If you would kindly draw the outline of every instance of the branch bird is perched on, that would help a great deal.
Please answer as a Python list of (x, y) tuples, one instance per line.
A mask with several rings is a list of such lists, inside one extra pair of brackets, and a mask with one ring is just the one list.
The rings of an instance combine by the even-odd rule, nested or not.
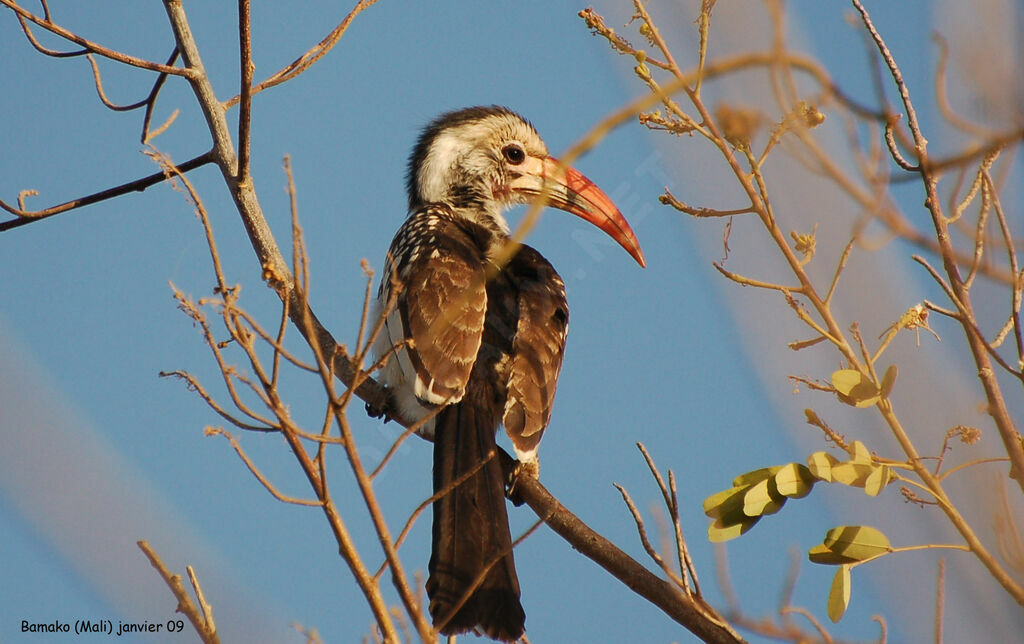
[(645, 262), (634, 232), (606, 195), (583, 175), (571, 168), (561, 171), (531, 124), (505, 107), (469, 107), (437, 117), (423, 132), (411, 156), (408, 169), (409, 215), (393, 240), (378, 297), (379, 308), (395, 299), (373, 349), (379, 358), (400, 347), (382, 369), (381, 378), (403, 418), (416, 420), (438, 411), (418, 432), (434, 442), (434, 491), (448, 490), (434, 504), (432, 552), (427, 587), (433, 624), (444, 635), (476, 630), (498, 640), (514, 641), (523, 635), (525, 619), (513, 558), (502, 468), (496, 456), (495, 431), (503, 423), (522, 467), (537, 473), (537, 447), (550, 416), (568, 328), (568, 313), (564, 283), (552, 266), (534, 249), (523, 244), (502, 268), (492, 261), (509, 240), (509, 228), (501, 212), (514, 204), (526, 203), (546, 189), (550, 205), (582, 217), (606, 231), (643, 266)]

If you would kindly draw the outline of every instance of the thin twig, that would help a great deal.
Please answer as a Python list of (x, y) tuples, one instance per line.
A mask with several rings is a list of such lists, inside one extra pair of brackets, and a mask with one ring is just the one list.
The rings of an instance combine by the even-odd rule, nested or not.
[(513, 541), (509, 547), (496, 554), (492, 559), (485, 564), (477, 576), (453, 605), (449, 612), (436, 622), (435, 629), (440, 630), (453, 618), (485, 580), (491, 568), (502, 560), (537, 529), (543, 524), (543, 519), (538, 519), (521, 535)]
[(371, 479), (375, 478), (383, 469), (397, 451), (401, 444), (410, 436), (417, 432), (428, 422), (434, 419), (443, 408), (442, 406), (438, 406), (422, 418), (408, 427), (393, 441), (391, 446), (379, 463), (370, 474)]
[(238, 127), (238, 180), (243, 183), (250, 180), (249, 173), (250, 144), (252, 79), (254, 68), (252, 56), (250, 13), (250, 0), (238, 0), (238, 8), (240, 79), (240, 107)]
[(204, 623), (209, 631), (216, 632), (216, 627), (213, 616), (212, 608), (206, 600), (197, 576), (192, 566), (187, 564), (186, 571), (202, 612)]
[[(54, 23), (48, 19), (40, 17), (24, 9), (13, 0), (0, 0), (0, 4), (9, 8), (19, 16), (32, 22), (56, 35), (81, 46), (89, 51), (124, 64), (152, 71), (187, 77), (192, 73), (188, 70), (149, 61), (107, 48), (97, 43), (88, 40)], [(68, 55), (82, 55), (77, 53)]]
[(995, 515), (995, 530), (999, 546), (999, 551), (1005, 561), (1019, 573), (1024, 571), (1024, 540), (1018, 527), (1013, 508), (1011, 507), (1006, 482), (1001, 478), (995, 479), (995, 486), (1000, 490), (1000, 499), (1002, 512)]
[(937, 477), (941, 480), (948, 478), (951, 475), (961, 470), (983, 464), (996, 463), (1008, 463), (1009, 459), (1006, 457), (993, 457), (987, 458), (978, 459), (962, 463), (952, 467)]
[(206, 436), (214, 436), (219, 435), (225, 437), (249, 470), (274, 498), (282, 502), (296, 505), (318, 507), (323, 506), (323, 501), (298, 498), (283, 494), (269, 481), (249, 458), (235, 437), (221, 428), (217, 427), (209, 427), (205, 430)]
[(193, 185), (186, 175), (173, 163), (169, 157), (158, 150), (155, 146), (148, 144), (148, 153), (163, 169), (168, 178), (175, 177), (181, 182), (187, 192), (188, 198), (203, 226), (217, 283), (217, 292), (227, 296), (228, 289), (215, 242), (209, 217), (204, 205)]
[(234, 379), (238, 379), (255, 391), (262, 401), (266, 402), (265, 393), (260, 391), (238, 374), (235, 368), (227, 364), (208, 321), (203, 313), (193, 302), (177, 289), (172, 282), (171, 286), (174, 296), (179, 305), (179, 309), (186, 313), (199, 327), (205, 342), (210, 347), (232, 402), (238, 410), (263, 426), (274, 427), (278, 425), (271, 420), (249, 408), (242, 399), (235, 385)]
[(1022, 302), (1022, 291), (1024, 284), (1020, 279), (1021, 275), (1009, 225), (1001, 204), (995, 184), (987, 168), (984, 168), (983, 174), (994, 212), (997, 219), (1007, 252), (1010, 269), (1013, 275), (1017, 276), (1011, 290), (1011, 311), (1010, 316), (1016, 347), (1018, 359), (1018, 365), (1024, 365), (1024, 338), (1022, 332), (1020, 313)]
[(938, 572), (936, 596), (935, 621), (935, 644), (942, 644), (943, 640), (943, 626), (944, 606), (945, 584), (945, 558), (940, 557), (938, 561)]
[[(211, 618), (208, 622), (204, 617), (211, 613), (208, 605), (203, 602), (202, 613), (194, 604), (182, 584), (181, 577), (170, 572), (156, 553), (146, 541), (138, 541), (137, 544), (149, 560), (151, 564), (158, 572), (178, 602), (176, 610), (182, 613), (189, 619), (200, 638), (206, 644), (219, 644), (219, 636)], [(198, 589), (198, 580), (193, 582)]]
[[(968, 292), (963, 285), (937, 191), (937, 178), (928, 165), (927, 142), (921, 130), (917, 115), (901, 72), (884, 41), (874, 26), (867, 11), (859, 0), (851, 0), (887, 66), (901, 96), (915, 148), (921, 166), (920, 173), (926, 192), (925, 204), (931, 216), (944, 265), (957, 306), (964, 316), (961, 322), (977, 368), (977, 376), (986, 392), (987, 412), (994, 421), (1012, 464), (1012, 475), (1024, 491), (1024, 450), (1000, 389), (989, 356), (995, 357), (977, 331)], [(1018, 604), (1024, 605), (1024, 587), (1017, 583), (987, 550), (964, 518), (949, 501), (939, 482), (920, 462), (916, 449), (892, 411), (891, 403), (883, 397), (877, 406), (913, 465), (916, 473), (936, 495), (944, 512), (978, 559), (993, 577)]]
[(936, 104), (944, 119), (954, 127), (971, 135), (987, 139), (994, 135), (993, 131), (969, 121), (955, 112), (950, 103), (946, 88), (947, 84), (947, 78), (946, 69), (949, 56), (949, 48), (946, 40), (941, 34), (934, 32), (931, 37), (940, 50), (936, 65), (935, 82), (935, 92)]
[(833, 644), (834, 640), (817, 618), (804, 608), (793, 606), (789, 606), (780, 611), (783, 614), (798, 614), (804, 617), (818, 633), (822, 638), (824, 644)]
[(737, 215), (753, 213), (754, 211), (752, 207), (730, 210), (720, 210), (709, 208), (697, 208), (689, 206), (680, 200), (666, 187), (663, 194), (659, 196), (659, 200), (662, 204), (670, 206), (680, 211), (698, 218), (721, 217), (731, 217)]
[[(41, 210), (33, 211), (16, 208), (0, 199), (0, 208), (20, 217), (11, 221), (0, 222), (0, 232), (8, 230), (53, 216), (71, 210), (114, 198), (132, 192), (140, 192), (165, 180), (166, 176), (164, 172), (160, 171), (138, 179), (98, 192), (71, 200), (55, 206)], [(177, 165), (178, 172), (184, 173), (213, 162), (214, 158), (211, 152), (207, 152)]]
[[(560, 503), (532, 476), (520, 474), (515, 482), (515, 488), (520, 496), (547, 525), (575, 548), (625, 584), (632, 590), (662, 610), (673, 619), (706, 642), (742, 642), (741, 638), (720, 615), (695, 597), (688, 597), (672, 584), (656, 576), (588, 526)], [(504, 472), (515, 472), (515, 462), (506, 452), (499, 450)]]
[[(264, 272), (264, 277), (282, 298), (290, 298), (290, 317), (309, 342), (325, 348), (327, 354), (333, 356), (333, 373), (343, 381), (351, 384), (355, 371), (348, 355), (305, 305), (299, 302), (297, 295), (289, 286), (291, 280), (290, 273), (263, 215), (252, 184), (238, 184), (235, 175), (237, 160), (223, 108), (217, 99), (213, 88), (202, 67), (201, 59), (182, 7), (179, 2), (168, 0), (165, 5), (178, 45), (186, 65), (197, 70), (189, 79), (207, 121), (214, 143), (210, 156), (218, 165), (227, 184), (235, 198), (235, 202)], [(388, 407), (388, 397), (385, 390), (372, 381), (360, 383), (356, 394), (377, 408)], [(341, 526), (337, 526), (336, 534), (342, 535)]]
[(214, 399), (202, 386), (197, 379), (187, 372), (178, 370), (158, 372), (160, 377), (176, 377), (185, 381), (189, 389), (196, 392), (200, 397), (213, 411), (233, 425), (244, 430), (269, 433), (281, 431), (280, 426), (268, 425), (254, 425), (243, 421), (229, 412)]
[(632, 500), (624, 487), (616, 483), (614, 486), (620, 493), (634, 520), (641, 543), (650, 558), (663, 570), (670, 580), (686, 593), (691, 592), (685, 579), (677, 575), (659, 554), (649, 541), (644, 523), (639, 511)]
[[(444, 487), (433, 494), (422, 502), (413, 510), (395, 541), (396, 550), (404, 541), (419, 515), (429, 506), (444, 496), (451, 493), (458, 487), (482, 469), (485, 465), (496, 457), (497, 452), (492, 451), (466, 471), (461, 474)], [(388, 568), (389, 562), (385, 560), (373, 577), (378, 578)]]
[(693, 585), (693, 592), (698, 596), (702, 596), (699, 579), (696, 566), (692, 558), (682, 531), (675, 473), (670, 469), (668, 473), (669, 477), (669, 486), (671, 498), (671, 505), (670, 510), (673, 521), (674, 535), (677, 551), (677, 557), (680, 563), (680, 573), (684, 575), (688, 573)]
[(118, 105), (113, 103), (107, 98), (103, 89), (100, 71), (93, 55), (89, 52), (86, 56), (92, 68), (95, 86), (101, 102), (108, 108), (114, 111), (131, 111), (147, 105), (147, 98), (128, 105)]
[[(150, 131), (150, 125), (158, 96), (160, 91), (168, 78), (168, 74), (161, 72), (158, 76), (150, 93), (145, 100), (146, 104), (146, 109), (143, 121), (142, 128), (141, 142), (144, 144), (164, 131), (170, 125), (170, 119), (162, 126), (154, 131)], [(175, 46), (167, 60), (166, 65), (171, 66), (177, 61), (179, 54), (177, 47)], [(177, 113), (176, 109), (172, 115), (172, 120)]]
[(794, 549), (790, 549), (790, 565), (784, 582), (780, 590), (778, 605), (778, 612), (782, 615), (786, 607), (792, 606), (792, 602), (795, 591), (796, 584), (799, 577), (801, 564), (804, 554)]
[(725, 269), (722, 265), (717, 262), (712, 263), (714, 268), (727, 278), (743, 286), (749, 286), (763, 289), (780, 291), (786, 293), (802, 293), (804, 289), (800, 286), (792, 286), (765, 282), (743, 276)]
[[(331, 406), (343, 440), (343, 446), (350, 467), (355, 477), (360, 493), (389, 565), (393, 584), (398, 593), (406, 612), (412, 620), (421, 638), (430, 640), (433, 630), (426, 620), (418, 602), (409, 585), (399, 559), (395, 545), (373, 489), (372, 482), (363, 465), (362, 460), (355, 445), (344, 409), (336, 405)], [(320, 370), (321, 382), (330, 400), (337, 400), (334, 383), (335, 375), (326, 360), (324, 350), (315, 340), (310, 342)], [(314, 337), (312, 313), (305, 301), (300, 299), (303, 314), (301, 322), (306, 331), (307, 338)], [(318, 462), (323, 466), (322, 450), (318, 455)], [(293, 288), (293, 292), (298, 292), (298, 288)], [(300, 291), (299, 298), (303, 297)]]
[(853, 237), (844, 248), (836, 267), (833, 278), (830, 284), (829, 289), (823, 301), (824, 306), (829, 306), (837, 288), (840, 276), (847, 263), (853, 247), (856, 242), (856, 237)]
[(912, 164), (904, 158), (893, 136), (895, 125), (901, 115), (896, 115), (885, 123), (884, 130), (885, 135), (884, 139), (891, 155), (894, 161), (903, 169), (910, 172), (916, 172), (920, 170), (920, 164)]
[[(990, 343), (986, 341), (974, 318), (972, 311), (960, 300), (955, 291), (923, 257), (915, 255), (911, 258), (922, 265), (943, 289), (952, 302), (956, 305), (958, 312), (954, 317), (962, 324), (967, 332), (968, 339), (978, 346), (1010, 374), (1024, 380), (1024, 370), (1016, 369), (1009, 365)], [(988, 374), (978, 374), (983, 378)]]
[(78, 57), (87, 54), (90, 50), (87, 48), (72, 51), (64, 52), (47, 48), (37, 41), (31, 31), (25, 18), (20, 14), (16, 14), (23, 31), (29, 41), (36, 50), (45, 55), (56, 58), (61, 58)]
[[(377, 2), (377, 0), (360, 0), (343, 20), (324, 38), (320, 42), (291, 63), (252, 88), (251, 94), (254, 95), (262, 91), (283, 83), (301, 74), (330, 51), (335, 46), (357, 15)], [(223, 102), (224, 109), (232, 107), (241, 100), (241, 94)]]
[(647, 465), (661, 492), (666, 508), (673, 520), (674, 528), (674, 539), (676, 543), (678, 561), (683, 582), (682, 587), (687, 593), (692, 592), (685, 576), (687, 569), (693, 582), (693, 592), (700, 596), (700, 591), (695, 568), (692, 563), (682, 532), (679, 514), (679, 510), (675, 492), (675, 481), (673, 471), (668, 469), (669, 486), (666, 486), (665, 482), (654, 462), (653, 458), (643, 444), (638, 442), (637, 447), (643, 456)]
[(256, 320), (248, 311), (235, 307), (232, 312), (237, 315), (247, 323), (252, 330), (274, 350), (275, 357), (282, 357), (295, 367), (311, 373), (317, 373), (317, 367), (298, 358), (283, 346), (284, 331), (287, 321), (287, 310), (283, 309), (283, 316), (284, 323), (279, 327), (277, 338), (272, 337)]

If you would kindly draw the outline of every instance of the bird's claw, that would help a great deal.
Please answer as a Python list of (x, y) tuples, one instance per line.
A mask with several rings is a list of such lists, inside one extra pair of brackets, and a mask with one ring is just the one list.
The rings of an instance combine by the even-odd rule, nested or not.
[(517, 487), (520, 477), (527, 476), (537, 479), (539, 475), (539, 463), (536, 461), (525, 462), (521, 461), (517, 461), (508, 479), (506, 489), (506, 496), (512, 502), (514, 506), (519, 507), (526, 502), (519, 493)]
[(372, 418), (383, 418), (385, 423), (391, 422), (392, 418), (388, 416), (385, 410), (375, 406), (370, 403), (366, 403), (365, 408), (367, 415)]

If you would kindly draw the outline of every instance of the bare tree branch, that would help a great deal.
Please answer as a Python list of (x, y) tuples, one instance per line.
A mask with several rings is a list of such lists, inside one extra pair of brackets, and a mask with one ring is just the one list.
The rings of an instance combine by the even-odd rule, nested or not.
[[(78, 208), (107, 200), (133, 192), (141, 191), (160, 183), (166, 179), (165, 173), (161, 171), (130, 182), (88, 195), (43, 210), (33, 211), (16, 208), (0, 199), (0, 208), (18, 216), (18, 219), (0, 222), (0, 232), (8, 230)], [(207, 152), (175, 166), (183, 173), (214, 162), (214, 158), (211, 153)]]
[(178, 601), (177, 611), (183, 613), (189, 620), (204, 644), (219, 644), (220, 640), (212, 616), (212, 610), (203, 597), (198, 581), (190, 565), (188, 569), (190, 579), (196, 592), (200, 606), (198, 610), (185, 590), (179, 575), (172, 574), (165, 566), (160, 558), (146, 541), (138, 541), (137, 544), (163, 579), (175, 597)]
[[(149, 61), (113, 50), (88, 40), (53, 22), (48, 17), (42, 18), (24, 9), (13, 0), (0, 0), (0, 4), (9, 8), (18, 15), (19, 19), (28, 20), (58, 36), (82, 46), (85, 50), (124, 64), (139, 68), (162, 73), (188, 77), (194, 72), (189, 70)], [(21, 22), (26, 34), (36, 48), (48, 55), (71, 56), (83, 55), (86, 51), (78, 52), (59, 53), (45, 50), (31, 37), (25, 23)]]
[[(711, 608), (699, 600), (687, 596), (676, 586), (656, 576), (609, 541), (593, 530), (558, 501), (537, 479), (527, 475), (520, 475), (515, 479), (513, 487), (522, 500), (553, 530), (580, 552), (595, 562), (632, 590), (658, 607), (670, 617), (706, 642), (742, 642), (742, 638)], [(515, 463), (511, 456), (499, 449), (499, 456), (508, 475), (515, 471)]]
[[(919, 171), (926, 194), (925, 205), (931, 215), (942, 260), (955, 300), (965, 317), (961, 320), (967, 341), (978, 370), (978, 377), (985, 391), (989, 414), (994, 421), (1013, 466), (1011, 475), (1024, 492), (1024, 450), (992, 367), (989, 352), (981, 338), (970, 326), (976, 326), (971, 298), (962, 278), (937, 190), (938, 177), (928, 164), (927, 140), (922, 133), (916, 112), (901, 72), (886, 44), (875, 28), (867, 11), (858, 0), (852, 0), (854, 6), (861, 16), (865, 26), (875, 42), (900, 94), (906, 113), (920, 167)], [(1024, 606), (1024, 589), (1002, 574), (996, 578)], [(995, 576), (998, 567), (986, 565)], [(931, 475), (924, 469), (925, 476)]]

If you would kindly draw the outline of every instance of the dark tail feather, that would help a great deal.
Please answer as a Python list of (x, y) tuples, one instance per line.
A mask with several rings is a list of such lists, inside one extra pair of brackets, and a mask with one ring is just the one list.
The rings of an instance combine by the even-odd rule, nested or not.
[[(426, 587), (429, 599), (429, 609), (435, 626), (445, 619), (487, 565), (503, 554), (507, 553), (490, 568), (482, 582), (458, 611), (439, 630), (446, 635), (462, 633), (476, 628), (496, 640), (515, 641), (524, 633), (525, 614), (519, 600), (520, 591), (511, 550), (511, 537), (505, 500), (502, 468), (497, 457), (493, 456), (469, 478), (433, 503), (433, 542)], [(495, 428), (470, 405), (454, 404), (441, 411), (436, 420), (434, 442), (434, 492), (444, 489), (461, 476), (476, 467), (496, 449)]]

